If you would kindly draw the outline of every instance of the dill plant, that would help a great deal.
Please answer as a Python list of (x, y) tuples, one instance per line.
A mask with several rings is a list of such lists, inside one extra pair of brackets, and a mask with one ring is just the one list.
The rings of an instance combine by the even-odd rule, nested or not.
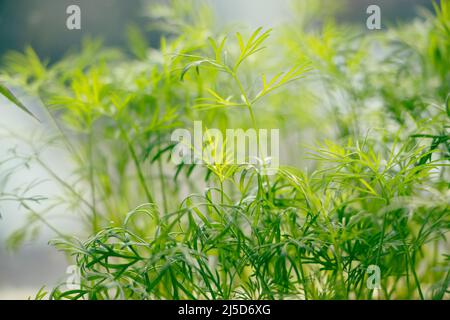
[[(70, 153), (77, 168), (70, 180), (63, 179), (40, 156), (43, 146), (33, 146), (31, 156), (13, 153), (13, 159), (22, 159), (25, 167), (31, 160), (48, 172), (64, 192), (63, 200), (29, 196), (39, 185), (14, 193), (0, 192), (1, 201), (18, 200), (32, 215), (26, 225), (12, 235), (11, 242), (16, 245), (28, 238), (34, 226), (44, 224), (58, 235), (51, 243), (81, 268), (81, 288), (69, 291), (63, 283), (48, 293), (54, 299), (448, 299), (449, 269), (448, 241), (449, 219), (448, 164), (450, 149), (448, 134), (450, 113), (449, 88), (450, 2), (444, 1), (419, 22), (389, 29), (386, 33), (362, 34), (356, 27), (337, 24), (330, 15), (324, 15), (320, 24), (305, 18), (305, 10), (318, 10), (317, 3), (302, 9), (302, 15), (282, 27), (273, 41), (271, 31), (260, 28), (244, 36), (242, 31), (233, 36), (216, 33), (207, 8), (175, 1), (169, 9), (152, 10), (165, 34), (158, 49), (151, 49), (136, 26), (128, 30), (131, 54), (103, 47), (99, 41), (86, 40), (80, 53), (71, 54), (49, 67), (29, 48), (23, 53), (10, 53), (1, 79), (10, 85), (22, 86), (41, 98), (49, 109), (44, 122), (53, 125), (53, 135), (41, 141), (44, 146), (58, 143)], [(282, 141), (280, 149), (295, 152), (274, 176), (263, 176), (258, 165), (210, 164), (171, 165), (170, 152), (174, 146), (169, 133), (181, 126), (187, 126), (196, 119), (224, 130), (231, 127), (258, 128), (263, 126), (284, 128), (286, 132), (309, 132), (312, 146), (292, 148), (292, 141)], [(85, 226), (82, 233), (75, 236), (54, 226), (49, 212), (56, 211), (73, 214)], [(368, 268), (374, 265), (381, 269), (380, 288), (377, 292), (367, 286)], [(28, 110), (3, 84), (0, 92), (23, 109)], [(35, 209), (34, 202), (48, 201), (46, 209)], [(13, 175), (6, 158), (0, 165)], [(383, 48), (381, 56), (373, 47)]]

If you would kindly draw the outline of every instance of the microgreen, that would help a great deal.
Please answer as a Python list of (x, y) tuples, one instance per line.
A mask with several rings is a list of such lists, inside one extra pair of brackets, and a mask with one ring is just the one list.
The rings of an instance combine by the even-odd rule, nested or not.
[[(21, 86), (42, 99), (52, 120), (51, 139), (4, 135), (8, 142), (18, 139), (29, 143), (30, 153), (11, 150), (0, 162), (0, 201), (18, 201), (30, 215), (25, 226), (12, 234), (11, 243), (16, 247), (33, 235), (37, 227), (45, 226), (56, 234), (52, 244), (80, 269), (80, 288), (70, 289), (63, 282), (49, 293), (51, 299), (443, 299), (449, 298), (449, 160), (450, 156), (449, 121), (450, 71), (449, 0), (435, 6), (435, 12), (414, 23), (405, 23), (381, 33), (361, 33), (358, 27), (338, 24), (328, 14), (318, 15), (321, 23), (304, 18), (305, 10), (318, 13), (317, 2), (303, 8), (300, 16), (278, 28), (278, 33), (261, 27), (252, 32), (239, 31), (233, 36), (217, 33), (205, 6), (195, 12), (183, 1), (157, 6), (151, 15), (162, 33), (159, 49), (150, 48), (138, 26), (128, 28), (130, 53), (104, 48), (98, 41), (86, 41), (82, 49), (50, 65), (41, 61), (32, 49), (7, 55), (8, 67), (0, 74), (3, 82)], [(170, 159), (174, 144), (169, 138), (175, 128), (190, 127), (195, 119), (224, 132), (227, 128), (280, 128), (283, 138), (279, 149), (286, 158), (274, 176), (263, 175), (259, 165), (230, 163), (229, 156), (209, 136), (202, 147), (211, 149), (224, 161), (173, 165)], [(7, 187), (15, 171), (28, 167), (32, 163), (45, 171), (61, 190), (61, 197), (49, 198), (32, 195), (40, 186), (35, 184), (10, 192)], [(56, 145), (70, 155), (73, 172), (65, 178), (44, 159), (45, 147)], [(83, 227), (80, 233), (56, 227), (52, 215), (75, 218)], [(0, 93), (27, 112), (29, 111), (6, 87), (0, 84)], [(368, 285), (374, 265), (381, 274), (376, 290)], [(47, 292), (41, 289), (35, 299), (42, 299)], [(35, 204), (45, 201), (45, 209)]]

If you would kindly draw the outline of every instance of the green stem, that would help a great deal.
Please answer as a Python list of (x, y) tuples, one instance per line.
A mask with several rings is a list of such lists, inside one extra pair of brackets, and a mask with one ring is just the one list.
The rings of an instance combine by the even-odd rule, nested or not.
[(308, 296), (307, 281), (308, 281), (305, 275), (302, 259), (300, 253), (299, 255), (299, 265), (300, 273), (302, 278), (304, 294), (305, 296), (305, 300), (308, 300)]
[[(166, 190), (166, 186), (164, 174), (163, 169), (162, 161), (160, 156), (157, 161), (158, 161), (158, 167), (161, 184), (163, 201), (163, 208), (165, 213), (169, 212), (168, 211), (168, 206)], [(158, 139), (160, 142), (160, 135), (158, 135)]]
[[(231, 74), (233, 78), (237, 84), (239, 88), (241, 94), (244, 99), (244, 102), (249, 112), (252, 123), (253, 126), (255, 130), (257, 130), (257, 126), (256, 119), (254, 115), (251, 103), (248, 98), (245, 90), (240, 80), (236, 74), (236, 73), (231, 71)], [(259, 146), (259, 137), (257, 134), (258, 148)]]
[(221, 197), (221, 204), (224, 205), (224, 188), (222, 179), (219, 178), (220, 183)]
[[(256, 135), (257, 141), (257, 153), (259, 157), (260, 149), (260, 145), (259, 132), (255, 116), (253, 110), (252, 106), (252, 102), (249, 100), (246, 92), (238, 76), (237, 75), (234, 71), (230, 71), (231, 74), (238, 86), (242, 96), (244, 98), (244, 102), (246, 105), (251, 119), (253, 128), (257, 131)], [(267, 185), (267, 189), (270, 190), (270, 181), (267, 175), (266, 174), (264, 178)], [(260, 159), (263, 161), (263, 165), (265, 165), (264, 160), (265, 159)]]
[(36, 157), (36, 161), (59, 183), (73, 194), (82, 202), (92, 210), (94, 210), (93, 209), (92, 205), (69, 184), (66, 182), (60, 177), (48, 166), (38, 157)]
[[(380, 241), (378, 245), (379, 247), (377, 252), (376, 261), (375, 263), (378, 267), (381, 256), (382, 248), (383, 245), (386, 229), (387, 219), (388, 211), (386, 211), (383, 218), (383, 224), (382, 228)], [(373, 290), (369, 291), (368, 299), (370, 299), (372, 298)]]
[(39, 220), (46, 226), (61, 238), (66, 239), (69, 237), (65, 235), (55, 227), (51, 224), (43, 217), (29, 206), (26, 203), (22, 202), (23, 207), (30, 211), (32, 215), (36, 217)]
[(125, 139), (132, 158), (134, 162), (138, 175), (139, 180), (142, 187), (149, 203), (153, 203), (156, 204), (153, 197), (150, 192), (145, 181), (145, 177), (135, 150), (133, 145), (130, 140), (128, 135), (124, 129), (119, 125), (122, 134)]
[(420, 282), (417, 275), (415, 268), (415, 264), (410, 255), (409, 252), (408, 248), (406, 248), (406, 252), (408, 257), (410, 267), (413, 274), (413, 275), (417, 289), (418, 289), (419, 295), (422, 301), (423, 299), (424, 301), (424, 296), (422, 291), (421, 289)]
[(94, 174), (93, 151), (93, 133), (92, 128), (91, 126), (90, 131), (88, 137), (88, 147), (89, 169), (89, 176), (91, 191), (92, 211), (93, 215), (92, 220), (92, 225), (94, 234), (97, 233), (98, 229), (98, 220), (96, 206), (96, 195), (94, 178)]

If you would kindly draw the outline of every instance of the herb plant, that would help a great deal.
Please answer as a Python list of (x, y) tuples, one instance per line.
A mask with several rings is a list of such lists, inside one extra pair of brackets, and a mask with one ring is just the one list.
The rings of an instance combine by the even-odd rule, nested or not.
[[(78, 289), (68, 289), (64, 283), (47, 293), (53, 299), (448, 299), (450, 263), (448, 252), (449, 213), (450, 27), (450, 1), (444, 0), (420, 20), (374, 33), (361, 32), (356, 26), (337, 24), (330, 15), (322, 15), (315, 3), (300, 8), (296, 18), (275, 30), (260, 28), (252, 32), (224, 33), (216, 31), (208, 7), (180, 0), (151, 11), (163, 35), (157, 48), (150, 47), (138, 27), (129, 28), (129, 51), (105, 48), (96, 40), (86, 40), (80, 51), (47, 66), (31, 48), (6, 55), (1, 77), (0, 93), (30, 113), (8, 87), (20, 86), (41, 99), (47, 108), (40, 121), (51, 130), (32, 140), (27, 154), (13, 148), (0, 162), (4, 188), (0, 190), (0, 201), (17, 201), (31, 214), (25, 226), (11, 235), (9, 245), (18, 246), (33, 235), (36, 228), (44, 226), (54, 231), (56, 239), (50, 242), (80, 268), (81, 283)], [(280, 149), (284, 158), (275, 175), (264, 175), (259, 165), (223, 163), (174, 165), (170, 160), (174, 144), (169, 137), (175, 128), (190, 127), (194, 119), (223, 131), (229, 128), (283, 128)], [(45, 170), (61, 190), (61, 198), (36, 197), (39, 182), (8, 192), (6, 180), (31, 163)], [(69, 156), (75, 169), (69, 177), (63, 177), (40, 156), (45, 149), (57, 147)], [(69, 216), (83, 226), (77, 234), (54, 225), (58, 218)], [(381, 276), (375, 288), (370, 286), (372, 267), (378, 268)], [(321, 22), (308, 20), (307, 10), (317, 19)], [(10, 160), (22, 161), (11, 168)]]

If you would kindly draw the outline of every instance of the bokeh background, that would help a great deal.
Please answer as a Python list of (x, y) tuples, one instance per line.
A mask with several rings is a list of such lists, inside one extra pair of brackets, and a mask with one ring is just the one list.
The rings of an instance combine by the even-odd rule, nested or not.
[[(128, 24), (132, 23), (140, 25), (146, 23), (146, 3), (153, 1), (133, 0), (43, 0), (36, 1), (26, 0), (0, 0), (0, 55), (9, 50), (22, 50), (25, 45), (31, 45), (37, 53), (44, 57), (56, 58), (64, 54), (68, 49), (78, 46), (82, 38), (88, 35), (102, 37), (107, 45), (120, 46), (125, 44), (125, 29)], [(284, 19), (289, 14), (290, 0), (200, 0), (211, 4), (215, 11), (219, 23), (238, 23), (252, 26), (269, 25), (275, 25)], [(342, 3), (343, 9), (338, 19), (343, 20), (364, 23), (366, 18), (366, 8), (371, 4), (376, 4), (382, 7), (384, 24), (412, 18), (417, 15), (417, 6), (432, 7), (432, 0), (329, 0), (331, 6)], [(70, 31), (65, 28), (65, 24), (67, 16), (65, 12), (67, 7), (72, 4), (79, 5), (82, 11), (82, 31)], [(158, 42), (158, 35), (149, 33), (149, 37), (156, 46)]]
[[(150, 1), (134, 0), (43, 0), (36, 1), (28, 0), (0, 0), (0, 68), (4, 63), (1, 58), (10, 50), (22, 50), (28, 45), (32, 46), (39, 56), (50, 63), (62, 56), (69, 50), (75, 50), (80, 46), (82, 39), (89, 36), (103, 39), (105, 45), (122, 47), (126, 45), (125, 29), (128, 25), (133, 24), (144, 28), (150, 44), (158, 45), (159, 34), (147, 27), (149, 22), (147, 6)], [(49, 232), (43, 232), (40, 237), (15, 251), (7, 250), (5, 240), (23, 221), (24, 217), (19, 208), (12, 203), (0, 203), (0, 299), (25, 299), (35, 294), (44, 283), (50, 288), (64, 276), (67, 265), (65, 258), (46, 244), (51, 236)], [(251, 27), (261, 26), (274, 27), (289, 15), (291, 2), (286, 0), (208, 0), (215, 13), (218, 25), (243, 25)], [(342, 10), (337, 19), (344, 22), (349, 21), (364, 25), (367, 17), (366, 8), (371, 4), (378, 4), (382, 10), (383, 29), (402, 20), (410, 20), (416, 18), (419, 12), (418, 7), (431, 8), (432, 0), (329, 0), (330, 5), (342, 5)], [(0, 96), (0, 127), (9, 126), (27, 132), (33, 131), (36, 124), (25, 116)], [(77, 4), (81, 7), (82, 30), (66, 30), (66, 8), (72, 4)], [(56, 166), (63, 172), (66, 165), (60, 155), (48, 154)], [(1, 139), (0, 153), (13, 146)], [(44, 173), (36, 171), (27, 172), (41, 179)], [(49, 186), (45, 193), (57, 192)], [(39, 103), (31, 100), (27, 105)], [(20, 185), (20, 178), (13, 182)]]

